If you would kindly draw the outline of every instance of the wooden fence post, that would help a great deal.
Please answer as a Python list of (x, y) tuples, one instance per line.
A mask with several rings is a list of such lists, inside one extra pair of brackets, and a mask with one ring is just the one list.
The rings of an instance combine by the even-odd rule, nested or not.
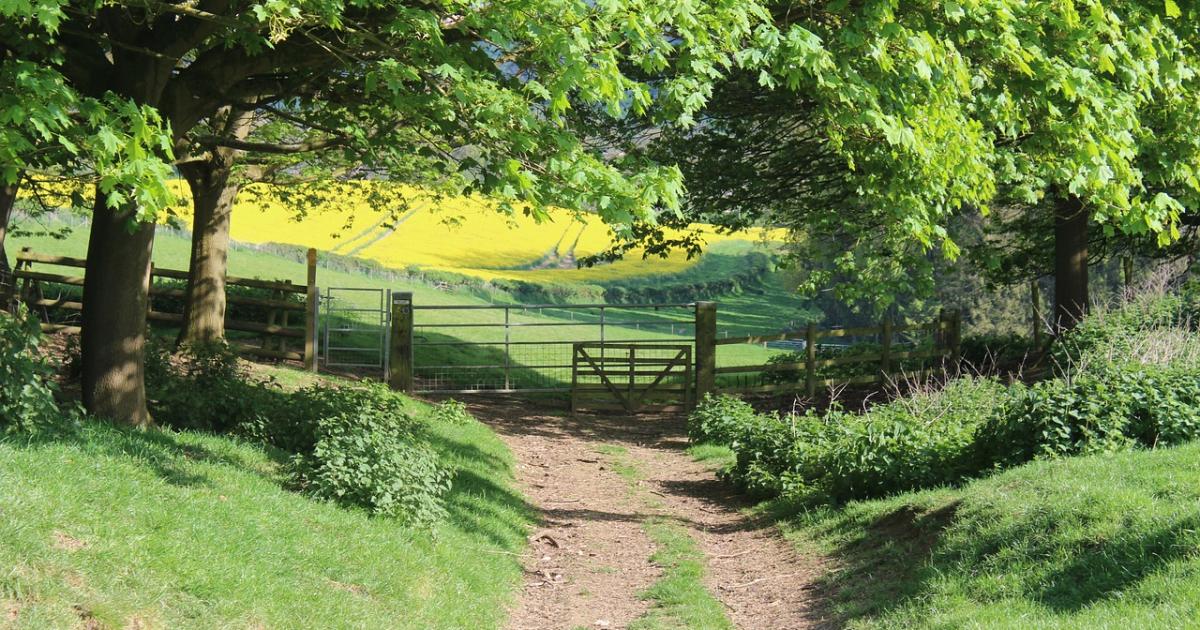
[(697, 401), (702, 400), (705, 395), (712, 393), (715, 389), (717, 314), (717, 303), (709, 301), (695, 302), (696, 394)]
[(392, 296), (391, 313), (391, 334), (389, 348), (389, 384), (392, 389), (409, 393), (414, 392), (413, 349), (413, 294), (409, 292), (393, 292)]
[(809, 321), (806, 332), (806, 341), (805, 345), (806, 353), (806, 393), (809, 398), (814, 397), (816, 392), (816, 328), (815, 323)]
[(881, 330), (881, 347), (880, 382), (886, 383), (891, 369), (891, 349), (893, 333), (893, 324), (890, 317), (885, 317), (882, 323)]
[(316, 282), (317, 264), (317, 252), (316, 248), (310, 248), (307, 253), (307, 281), (306, 304), (304, 358), (304, 368), (309, 371), (316, 372), (318, 368), (316, 339), (317, 333), (317, 322), (319, 310), (318, 304), (319, 300), (318, 290)]

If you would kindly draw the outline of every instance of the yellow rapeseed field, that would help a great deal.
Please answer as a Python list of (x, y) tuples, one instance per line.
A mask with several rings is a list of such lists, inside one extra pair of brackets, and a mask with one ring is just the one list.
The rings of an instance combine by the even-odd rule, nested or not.
[[(391, 188), (376, 207), (368, 200), (365, 187), (381, 185), (364, 183), (346, 187), (307, 207), (308, 201), (297, 199), (283, 200), (251, 190), (238, 195), (231, 230), (233, 240), (258, 244), (272, 242), (299, 245), (373, 260), (392, 268), (416, 267), (459, 273), (487, 279), (515, 279), (540, 282), (594, 282), (648, 275), (676, 273), (697, 262), (680, 253), (644, 260), (636, 252), (615, 263), (577, 270), (574, 259), (605, 250), (613, 240), (611, 230), (596, 217), (552, 209), (549, 218), (540, 222), (522, 214), (505, 216), (495, 202), (475, 197), (434, 198), (413, 188)], [(778, 240), (782, 234), (757, 231), (728, 236), (700, 226), (708, 244), (730, 240), (755, 241)], [(191, 215), (186, 203), (176, 212), (184, 221)]]

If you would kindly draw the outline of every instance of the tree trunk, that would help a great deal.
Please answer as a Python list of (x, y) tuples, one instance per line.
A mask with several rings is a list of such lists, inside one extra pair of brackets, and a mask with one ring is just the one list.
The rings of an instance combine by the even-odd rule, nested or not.
[(108, 208), (104, 194), (96, 190), (83, 293), (82, 333), (81, 338), (83, 401), (88, 411), (98, 416), (139, 427), (147, 427), (153, 424), (146, 406), (143, 361), (150, 268), (155, 226), (152, 222), (131, 225), (133, 210)]
[(1068, 196), (1057, 201), (1055, 208), (1054, 254), (1055, 258), (1055, 329), (1060, 332), (1072, 329), (1087, 313), (1089, 305), (1088, 264), (1088, 234), (1089, 212), (1078, 197)]
[(225, 334), (227, 256), (232, 205), (239, 188), (237, 184), (229, 184), (231, 168), (227, 163), (210, 163), (180, 167), (187, 180), (192, 194), (194, 212), (189, 276), (184, 305), (184, 323), (177, 341), (179, 345), (224, 340)]
[[(183, 165), (179, 168), (188, 181), (193, 199), (192, 245), (184, 310), (184, 323), (177, 341), (178, 345), (223, 340), (225, 336), (224, 323), (227, 305), (226, 288), (227, 258), (232, 207), (239, 189), (237, 184), (229, 184), (237, 152), (228, 148), (214, 147), (207, 161)], [(244, 139), (250, 132), (254, 112), (235, 108), (224, 108), (213, 117), (221, 122), (221, 134), (236, 139)]]
[[(5, 245), (7, 230), (20, 185), (20, 176), (14, 183), (0, 186), (0, 299), (7, 294), (4, 287), (11, 282), (11, 268), (7, 259)], [(8, 304), (0, 304), (0, 310), (7, 308)]]
[[(132, 203), (109, 209), (105, 194), (96, 188), (83, 291), (82, 331), (80, 342), (82, 373), (81, 385), (83, 402), (89, 412), (121, 423), (143, 428), (153, 425), (146, 403), (143, 362), (152, 253), (155, 224), (135, 222), (136, 207)], [(114, 46), (110, 52), (111, 70), (102, 80), (111, 90), (137, 104), (157, 107), (176, 64), (169, 56), (149, 56), (140, 51)], [(135, 27), (121, 7), (101, 8), (98, 20), (113, 41), (117, 41)], [(176, 142), (189, 130), (183, 125), (172, 125)]]

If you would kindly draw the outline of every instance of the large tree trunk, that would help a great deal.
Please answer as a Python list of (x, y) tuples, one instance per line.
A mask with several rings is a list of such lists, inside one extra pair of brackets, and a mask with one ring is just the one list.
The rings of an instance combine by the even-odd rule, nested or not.
[(1060, 332), (1071, 329), (1086, 315), (1089, 307), (1088, 263), (1088, 235), (1089, 213), (1080, 199), (1070, 195), (1056, 201), (1055, 210), (1054, 254), (1055, 260), (1055, 329)]
[[(20, 185), (20, 177), (12, 184), (0, 185), (0, 299), (6, 294), (3, 287), (11, 282), (10, 274), (11, 270), (5, 250), (5, 245), (7, 230)], [(8, 304), (0, 304), (0, 310), (6, 308)]]
[(98, 416), (140, 427), (153, 425), (147, 408), (143, 374), (143, 354), (146, 326), (147, 299), (150, 280), (150, 267), (155, 225), (151, 223), (131, 224), (133, 211), (128, 209), (112, 209), (107, 206), (104, 194), (96, 190), (83, 293), (83, 310), (81, 339), (83, 402), (88, 411)]
[[(227, 304), (226, 291), (227, 258), (232, 207), (240, 186), (229, 183), (237, 151), (214, 146), (207, 161), (181, 165), (180, 169), (188, 181), (193, 199), (193, 215), (192, 244), (184, 311), (184, 324), (177, 341), (181, 345), (191, 343), (223, 340), (225, 336), (224, 322)], [(221, 123), (221, 134), (240, 140), (249, 134), (253, 112), (234, 108), (224, 108), (213, 118)]]
[[(93, 414), (136, 427), (146, 427), (153, 424), (146, 405), (143, 363), (151, 260), (155, 224), (135, 222), (136, 208), (131, 204), (109, 209), (104, 193), (96, 189), (84, 284), (81, 340), (82, 396), (85, 407)], [(140, 105), (157, 106), (176, 63), (168, 56), (149, 57), (142, 52), (114, 46), (111, 52), (112, 66), (110, 75), (103, 79), (114, 91)], [(120, 7), (101, 9), (99, 23), (107, 27), (113, 40), (119, 39), (134, 26)], [(173, 128), (177, 141), (188, 130), (178, 125)]]
[(181, 168), (189, 184), (193, 199), (194, 214), (188, 284), (186, 289), (183, 326), (178, 339), (179, 345), (222, 340), (225, 334), (227, 256), (232, 205), (238, 191), (237, 184), (229, 184), (231, 167), (226, 164), (205, 163)]

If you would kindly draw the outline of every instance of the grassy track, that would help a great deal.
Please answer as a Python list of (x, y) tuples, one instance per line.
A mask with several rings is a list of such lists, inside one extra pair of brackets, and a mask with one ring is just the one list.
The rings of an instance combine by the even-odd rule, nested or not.
[[(705, 573), (705, 556), (683, 526), (665, 516), (649, 516), (644, 521), (641, 526), (657, 548), (650, 560), (662, 568), (662, 576), (639, 596), (651, 603), (650, 610), (630, 624), (632, 630), (669, 630), (673, 629), (732, 630), (733, 626), (726, 614), (723, 605), (706, 588), (703, 581)], [(595, 450), (606, 457), (612, 469), (629, 484), (629, 492), (652, 510), (661, 509), (663, 503), (640, 488), (639, 481), (644, 479), (644, 474), (625, 447), (605, 444)]]
[(90, 422), (76, 439), (32, 445), (0, 444), (0, 621), (19, 628), (82, 627), (168, 627), (211, 628), (248, 627), (399, 627), (480, 628), (498, 626), (521, 572), (516, 556), (523, 548), (532, 513), (511, 486), (511, 456), (494, 434), (480, 423), (432, 426), (432, 443), (458, 471), (449, 502), (451, 518), (431, 532), (404, 527), (395, 521), (311, 500), (283, 488), (279, 457), (254, 446), (211, 435), (168, 431), (134, 432)]
[(834, 614), (857, 627), (954, 628), (1196, 628), (1200, 608), (1200, 442), (1175, 448), (1037, 462), (957, 489), (928, 491), (804, 512), (784, 520), (787, 536), (804, 550), (817, 550), (833, 556), (842, 565), (826, 579), (834, 598)]

